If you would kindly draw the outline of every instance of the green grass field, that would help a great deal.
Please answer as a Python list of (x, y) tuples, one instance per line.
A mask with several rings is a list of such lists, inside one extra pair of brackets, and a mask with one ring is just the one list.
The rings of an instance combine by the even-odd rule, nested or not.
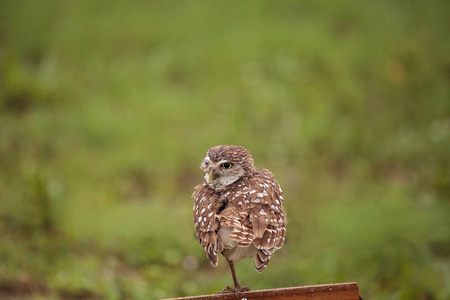
[(213, 293), (232, 283), (226, 262), (221, 258), (218, 269), (211, 266), (194, 236), (191, 193), (203, 176), (198, 167), (209, 147), (222, 144), (244, 145), (253, 155), (257, 166), (272, 170), (283, 188), (288, 216), (287, 241), (262, 274), (257, 274), (250, 259), (236, 265), (239, 281), (256, 289), (352, 281), (358, 281), (363, 299), (450, 299), (450, 84), (450, 1), (287, 1), (0, 1), (0, 299), (150, 299)]

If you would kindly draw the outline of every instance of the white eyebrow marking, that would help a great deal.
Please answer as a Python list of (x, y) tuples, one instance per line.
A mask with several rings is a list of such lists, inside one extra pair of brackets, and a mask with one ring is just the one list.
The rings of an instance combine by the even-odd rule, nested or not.
[(217, 165), (221, 165), (222, 163), (226, 163), (231, 161), (229, 160), (222, 160), (218, 162)]

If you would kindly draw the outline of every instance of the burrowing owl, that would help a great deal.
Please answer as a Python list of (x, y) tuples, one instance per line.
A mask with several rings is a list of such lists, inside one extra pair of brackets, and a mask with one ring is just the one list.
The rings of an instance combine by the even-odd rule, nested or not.
[(241, 287), (235, 273), (234, 262), (244, 258), (255, 256), (255, 267), (258, 272), (263, 272), (275, 250), (279, 249), (283, 246), (285, 238), (285, 214), (283, 206), (282, 190), (273, 175), (269, 170), (257, 168), (250, 154), (244, 147), (228, 145), (223, 145), (210, 148), (200, 167), (205, 173), (203, 183), (197, 186), (192, 196), (194, 200), (194, 218), (196, 235), (212, 265), (217, 267), (218, 261), (218, 253), (222, 253), (229, 264), (234, 283), (234, 290), (228, 286), (223, 291), (237, 293), (250, 290), (250, 287)]

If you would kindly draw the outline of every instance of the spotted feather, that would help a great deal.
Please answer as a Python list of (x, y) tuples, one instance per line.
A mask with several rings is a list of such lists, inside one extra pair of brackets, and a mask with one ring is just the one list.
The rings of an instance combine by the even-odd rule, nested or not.
[[(204, 249), (206, 255), (213, 266), (218, 266), (218, 253), (222, 253), (229, 263), (248, 257), (255, 256), (255, 268), (259, 273), (264, 270), (275, 251), (281, 248), (284, 244), (286, 231), (286, 218), (283, 206), (283, 193), (280, 186), (271, 172), (268, 170), (255, 167), (252, 157), (245, 148), (237, 146), (219, 146), (210, 148), (201, 166), (205, 173), (205, 181), (197, 186), (192, 196), (194, 200), (194, 220), (197, 239)], [(225, 170), (224, 163), (226, 163), (229, 170)]]

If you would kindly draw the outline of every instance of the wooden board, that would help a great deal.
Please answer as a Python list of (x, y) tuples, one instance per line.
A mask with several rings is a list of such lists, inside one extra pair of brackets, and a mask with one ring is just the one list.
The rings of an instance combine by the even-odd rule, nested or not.
[(328, 284), (285, 288), (260, 290), (252, 291), (238, 294), (240, 295), (237, 299), (235, 294), (218, 294), (198, 296), (177, 298), (172, 298), (166, 299), (193, 300), (219, 299), (222, 300), (234, 300), (238, 299), (243, 300), (257, 299), (272, 300), (290, 300), (294, 299), (303, 300), (360, 300), (358, 283), (354, 282), (350, 282), (348, 283)]

